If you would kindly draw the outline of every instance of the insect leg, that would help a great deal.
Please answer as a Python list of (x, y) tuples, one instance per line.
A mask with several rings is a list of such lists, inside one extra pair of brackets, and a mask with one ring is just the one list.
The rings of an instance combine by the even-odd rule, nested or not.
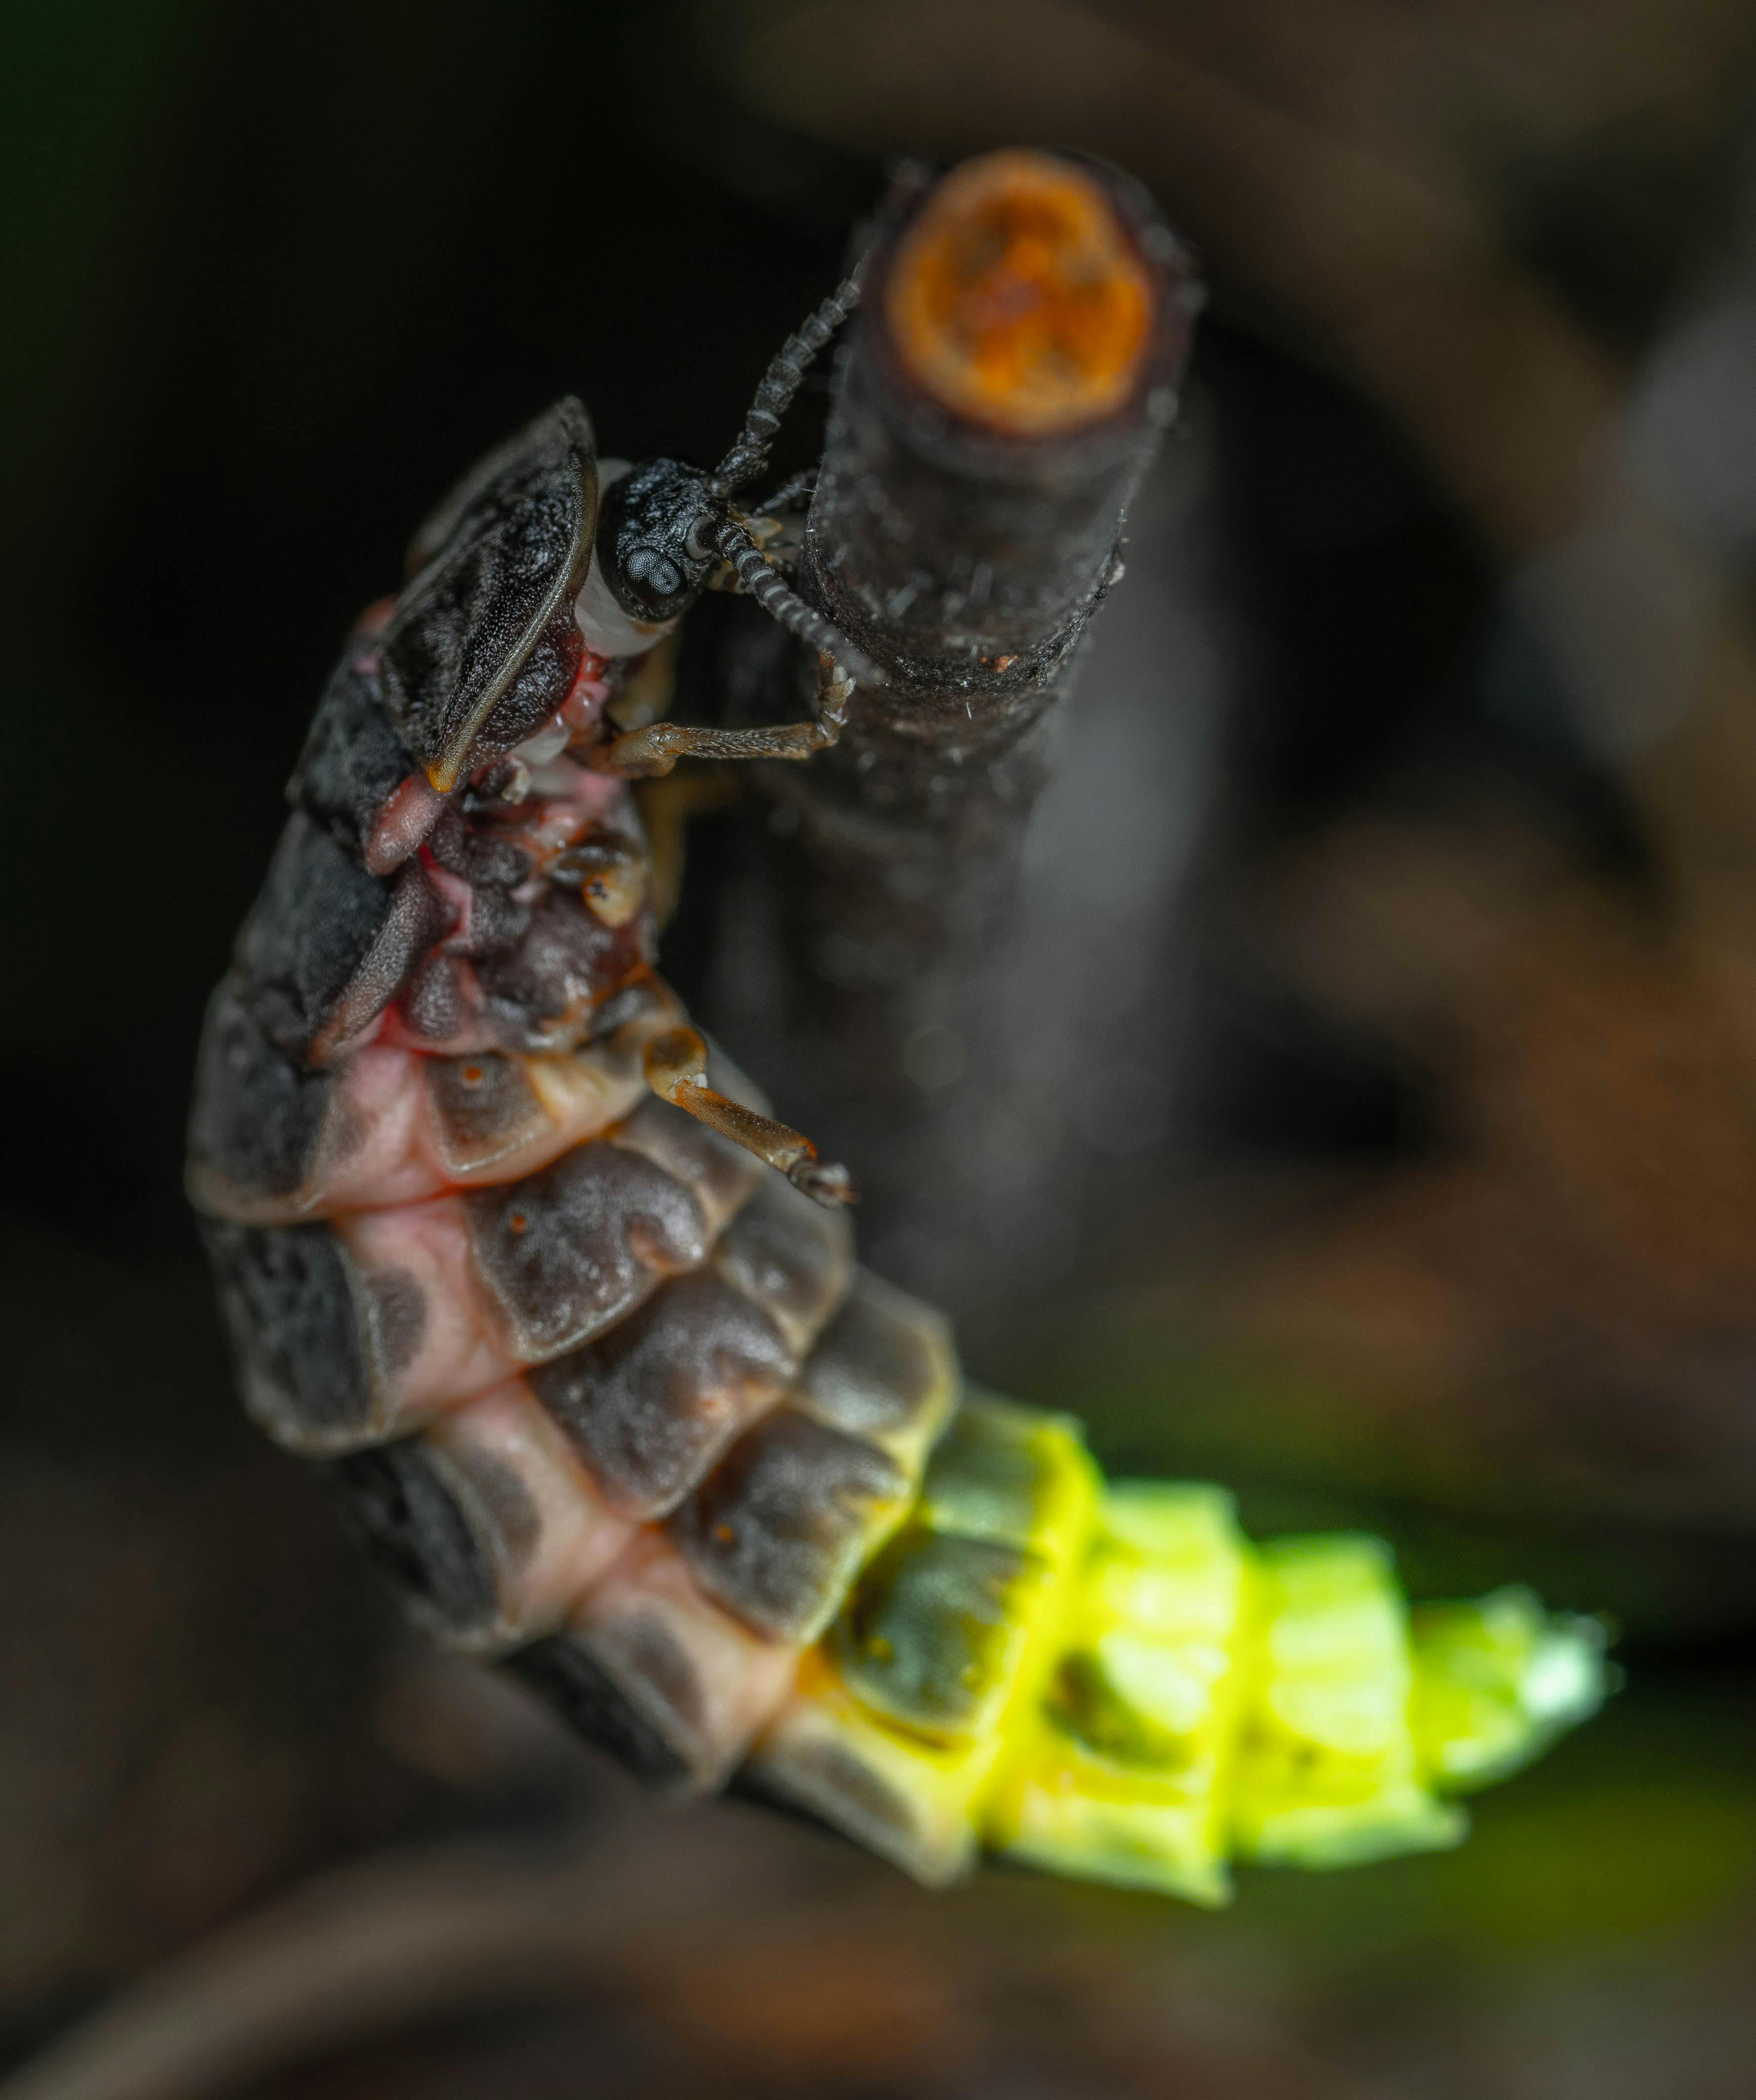
[(655, 1092), (783, 1173), (792, 1185), (826, 1207), (854, 1202), (855, 1192), (845, 1167), (819, 1162), (815, 1146), (801, 1133), (730, 1098), (706, 1083), (707, 1045), (695, 1030), (680, 1026), (655, 1039), (643, 1053), (646, 1081)]
[(661, 931), (668, 924), (680, 901), (686, 856), (686, 832), (692, 818), (724, 808), (737, 798), (736, 777), (715, 767), (691, 774), (649, 779), (636, 791), (637, 805), (647, 840), (651, 907), (655, 922)]
[(816, 719), (805, 722), (743, 729), (720, 729), (660, 722), (623, 735), (595, 756), (600, 768), (629, 778), (669, 774), (679, 757), (690, 757), (716, 760), (805, 760), (839, 741), (854, 683), (854, 676), (826, 649), (818, 650), (819, 688)]

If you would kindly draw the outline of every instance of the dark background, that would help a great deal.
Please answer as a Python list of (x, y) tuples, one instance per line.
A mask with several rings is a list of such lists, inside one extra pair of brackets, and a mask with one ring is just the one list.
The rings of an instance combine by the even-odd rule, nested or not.
[[(1613, 1262), (1582, 1282), (1515, 1191), (1477, 1235), (1535, 1236), (1502, 1252), (1530, 1296), (1573, 1296), (1572, 1329), (1492, 1388), (1520, 1437), (1476, 1442), (1477, 1389), (1352, 1353), (1298, 1308), (1296, 1263), (1264, 1284), (1246, 1248), (1329, 1245), (1396, 1192), (1471, 1151), (1477, 1123), (1431, 1043), (1330, 1004), (1263, 946), (1250, 909), (1267, 885), (1318, 884), (1308, 851), (1389, 811), (1418, 828), (1467, 808), (1467, 868), (1493, 867), (1508, 810), (1596, 895), (1663, 887), (1637, 793), (1568, 724), (1550, 664), (1507, 598), (1514, 562), (1485, 511), (1136, 119), (1018, 83), (1031, 39), (964, 86), (956, 55), (885, 74), (764, 73), (739, 8), (14, 0), (0, 14), (6, 1170), (0, 1207), (11, 1376), (0, 1433), (0, 2047), (20, 2061), (120, 1986), (308, 1877), (351, 1864), (399, 1947), (396, 1898), (419, 1862), (488, 1860), (503, 1873), (524, 1981), (460, 1957), (455, 2005), (386, 1990), (364, 2044), (332, 2032), (319, 1979), (297, 2044), (267, 2049), (293, 2065), (211, 2089), (375, 2093), (734, 2092), (1702, 2095), (1741, 2091), (1755, 1924), (1750, 1351), (1716, 1300), (1666, 1299), (1627, 1359), (1605, 1302), (1627, 1296)], [(722, 450), (768, 354), (835, 277), (850, 223), (876, 193), (885, 150), (957, 150), (993, 136), (1096, 143), (1132, 159), (1204, 246), (1215, 298), (1168, 465), (1180, 545), (1200, 558), (1131, 579), (1188, 607), (1224, 664), (1198, 840), (1169, 946), (1139, 957), (1142, 982), (1175, 985), (1174, 1134), (1151, 1156), (1181, 1193), (1109, 1220), (1134, 1249), (1071, 1260), (1026, 1330), (1004, 1286), (970, 1289), (973, 1368), (1033, 1396), (1090, 1410), (1101, 1449), (1160, 1471), (1224, 1472), (1261, 1524), (1367, 1517), (1396, 1538), (1417, 1587), (1477, 1586), (1524, 1574), (1628, 1621), (1632, 1688), (1576, 1743), (1482, 1811), (1456, 1856), (1339, 1880), (1247, 1878), (1238, 1909), (1213, 1920), (1105, 1892), (995, 1877), (933, 1899), (736, 1807), (663, 1819), (473, 1673), (410, 1648), (294, 1467), (258, 1446), (231, 1392), (179, 1177), (188, 1077), (207, 989), (253, 893), (281, 814), (280, 789), (339, 636), (390, 585), (409, 527), (465, 460), (558, 393), (589, 403), (604, 452)], [(1608, 369), (1626, 377), (1661, 343), (1698, 285), (1737, 252), (1743, 105), (1735, 11), (1692, 9), (1668, 123), (1542, 121), (1542, 77), (1481, 150), (1495, 173), (1490, 219), (1507, 268), (1525, 273)], [(1666, 1096), (1647, 1123), (1655, 1156), (1692, 1160), (1714, 1103)], [(625, 1905), (626, 1931), (555, 1950), (532, 1921)], [(1577, 1030), (1594, 1039), (1635, 995), (1613, 972)], [(683, 977), (706, 976), (698, 898), (674, 944)], [(1649, 1211), (1689, 1211), (1694, 1185), (1660, 1176)], [(1218, 1329), (1177, 1280), (1219, 1276)], [(1513, 1321), (1507, 1296), (1476, 1293), (1478, 1332)], [(1361, 1414), (1334, 1396), (1351, 1378), (1371, 1397)]]

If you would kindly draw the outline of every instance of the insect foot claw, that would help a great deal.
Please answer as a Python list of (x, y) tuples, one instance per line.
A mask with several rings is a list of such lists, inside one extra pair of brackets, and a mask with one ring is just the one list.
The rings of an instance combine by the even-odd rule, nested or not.
[(848, 1170), (843, 1164), (820, 1162), (814, 1157), (800, 1159), (787, 1170), (787, 1178), (792, 1185), (826, 1208), (855, 1204), (858, 1197)]

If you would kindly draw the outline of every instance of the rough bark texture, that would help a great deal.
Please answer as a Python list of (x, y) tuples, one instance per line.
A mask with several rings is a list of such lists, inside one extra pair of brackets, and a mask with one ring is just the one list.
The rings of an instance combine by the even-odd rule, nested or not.
[[(823, 465), (806, 526), (800, 588), (884, 669), (889, 682), (857, 687), (839, 745), (803, 767), (767, 767), (763, 784), (776, 804), (769, 830), (782, 864), (759, 877), (774, 954), (748, 929), (724, 974), (729, 1024), (770, 1036), (779, 1017), (788, 1083), (859, 1157), (858, 1180), (878, 1216), (908, 1188), (911, 1158), (937, 1143), (917, 1070), (942, 1037), (975, 1052), (982, 1031), (983, 973), (1008, 926), (1030, 815), (1049, 777), (1057, 706), (1070, 689), (1090, 621), (1118, 573), (1127, 509), (1171, 417), (1196, 301), (1187, 258), (1132, 183), (1098, 170), (1127, 242), (1149, 272), (1154, 303), (1148, 344), (1126, 402), (1100, 423), (1050, 437), (1007, 436), (946, 410), (911, 377), (889, 333), (885, 293), (910, 215), (900, 211), (871, 256), (862, 307), (840, 363)], [(796, 644), (748, 631), (734, 643), (733, 705), (794, 712), (812, 677)]]

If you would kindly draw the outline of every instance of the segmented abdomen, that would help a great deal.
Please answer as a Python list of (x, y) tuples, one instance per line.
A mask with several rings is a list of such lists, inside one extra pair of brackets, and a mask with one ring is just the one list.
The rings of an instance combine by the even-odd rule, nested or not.
[[(527, 911), (527, 868), (480, 869), (465, 903), (436, 891), (420, 858), (395, 881), (369, 877), (301, 810), (209, 1015), (190, 1168), (248, 1408), (278, 1441), (327, 1463), (426, 1624), (453, 1643), (483, 1655), (524, 1650), (521, 1666), (656, 1774), (697, 1785), (718, 1785), (785, 1697), (801, 1648), (822, 1632), (856, 1568), (907, 1511), (956, 1394), (955, 1360), (943, 1321), (854, 1268), (845, 1213), (819, 1207), (740, 1149), (647, 1090), (641, 1051), (680, 1011), (646, 965), (642, 908), (620, 950), (578, 939), (558, 996), (489, 1006), (470, 981), (456, 1003), (492, 1023), (503, 1045), (562, 1028), (574, 1048), (426, 1049), (410, 1009), (433, 968), (479, 964), (447, 928)], [(636, 859), (641, 836), (619, 786), (571, 841), (575, 853), (607, 830)], [(765, 1106), (743, 1077), (719, 1059), (709, 1080), (739, 1101)], [(547, 897), (577, 917), (592, 907), (542, 875)]]
[[(1105, 1486), (1072, 1421), (963, 1392), (946, 1323), (855, 1265), (849, 1224), (652, 1088), (644, 1057), (686, 1018), (656, 974), (647, 844), (624, 784), (589, 763), (625, 665), (587, 611), (594, 467), (582, 412), (565, 403), (470, 477), (416, 543), (422, 566), (402, 602), (366, 615), (329, 686), (291, 790), (294, 811), (206, 1021), (192, 1126), (190, 1174), (247, 1407), (277, 1441), (325, 1467), (422, 1623), (457, 1648), (508, 1662), (580, 1728), (655, 1781), (685, 1792), (740, 1782), (809, 1810), (930, 1882), (958, 1873), (985, 1840), (1043, 1864), (1216, 1899), (1232, 1850), (1314, 1863), (1454, 1840), (1461, 1824), (1436, 1792), (1503, 1769), (1595, 1703), (1602, 1683), (1591, 1629), (1550, 1621), (1520, 1593), (1458, 1610), (1423, 1642), (1370, 1542), (1305, 1542), (1253, 1554), (1216, 1490)], [(735, 1103), (765, 1110), (752, 1083), (716, 1057), (706, 1081)]]

